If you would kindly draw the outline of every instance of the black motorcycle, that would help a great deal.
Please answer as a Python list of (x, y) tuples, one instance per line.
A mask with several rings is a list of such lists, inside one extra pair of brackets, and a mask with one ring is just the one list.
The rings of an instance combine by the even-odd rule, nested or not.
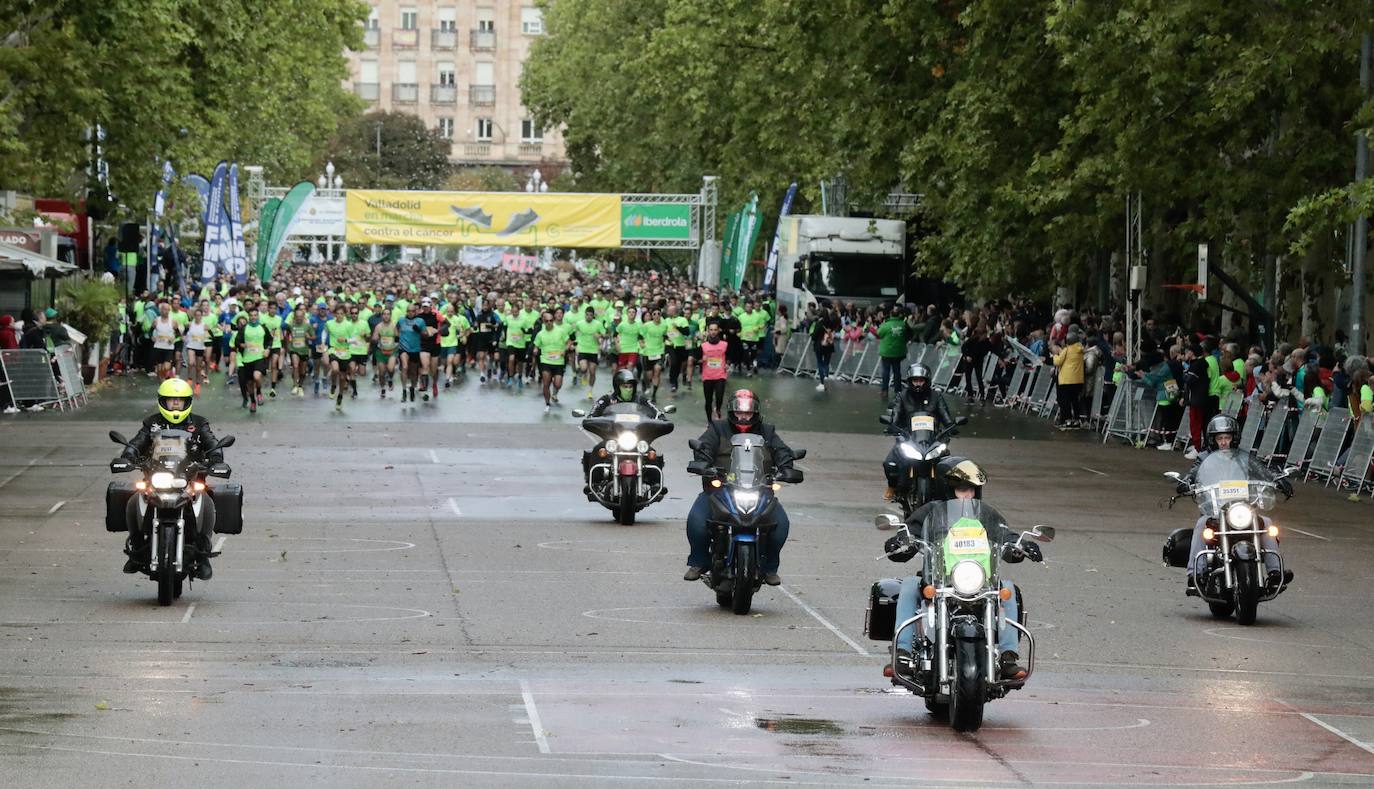
[(879, 416), (879, 422), (887, 427), (886, 434), (896, 436), (896, 453), (900, 484), (897, 489), (897, 500), (905, 519), (917, 508), (935, 498), (941, 498), (936, 468), (938, 463), (950, 454), (946, 441), (958, 427), (967, 423), (968, 417), (959, 416), (951, 426), (937, 432), (934, 414), (919, 412), (911, 416), (908, 425), (895, 425), (891, 415), (886, 414)]
[[(738, 434), (731, 437), (731, 454), (728, 469), (709, 467), (705, 461), (694, 461), (688, 465), (688, 472), (704, 476), (711, 489), (709, 497), (710, 511), (707, 521), (710, 538), (711, 565), (701, 579), (715, 592), (718, 605), (729, 608), (736, 614), (747, 614), (750, 610), (753, 596), (763, 582), (763, 544), (776, 526), (777, 499), (775, 495), (783, 483), (796, 484), (803, 481), (803, 473), (797, 469), (776, 470), (763, 438), (755, 434)], [(806, 456), (806, 450), (794, 450), (794, 458), (799, 461)], [(698, 440), (691, 439), (688, 447), (698, 450)]]
[[(667, 491), (663, 475), (663, 458), (651, 443), (674, 430), (673, 422), (661, 419), (635, 402), (611, 404), (602, 415), (582, 419), (582, 427), (600, 440), (592, 452), (592, 459), (586, 470), (586, 483), (589, 498), (598, 502), (611, 511), (621, 525), (632, 525), (638, 512), (663, 498)], [(586, 417), (585, 410), (575, 409), (571, 412), (574, 417)], [(676, 407), (668, 404), (662, 411), (666, 414), (675, 413)]]
[[(180, 596), (198, 557), (193, 537), (188, 545), (188, 527), (193, 535), (202, 518), (211, 518), (216, 533), (239, 534), (242, 527), (242, 486), (226, 482), (213, 488), (206, 485), (207, 477), (229, 478), (232, 470), (224, 462), (208, 464), (193, 458), (190, 449), (193, 434), (179, 429), (164, 429), (154, 433), (151, 447), (146, 458), (137, 464), (125, 458), (118, 458), (110, 462), (111, 473), (138, 471), (143, 477), (131, 483), (112, 482), (107, 490), (106, 528), (111, 532), (129, 531), (131, 517), (142, 532), (149, 557), (144, 573), (158, 584), (158, 603), (164, 607)], [(204, 451), (227, 448), (235, 444), (234, 436), (225, 436)], [(108, 436), (116, 443), (129, 446), (128, 439), (112, 430)]]

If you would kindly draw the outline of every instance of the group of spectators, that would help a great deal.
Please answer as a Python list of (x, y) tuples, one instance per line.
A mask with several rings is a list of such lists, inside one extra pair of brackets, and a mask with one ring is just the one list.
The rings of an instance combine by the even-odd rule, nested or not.
[[(50, 307), (42, 310), (25, 309), (21, 311), (18, 322), (11, 314), (0, 314), (0, 351), (25, 350), (39, 350), (51, 353), (57, 348), (71, 343), (71, 338), (59, 318), (58, 309)], [(0, 411), (16, 414), (25, 403), (15, 401), (11, 388), (6, 383), (4, 366), (0, 364)], [(60, 374), (54, 362), (54, 374), (60, 381)], [(41, 410), (41, 405), (29, 404), (30, 409)]]

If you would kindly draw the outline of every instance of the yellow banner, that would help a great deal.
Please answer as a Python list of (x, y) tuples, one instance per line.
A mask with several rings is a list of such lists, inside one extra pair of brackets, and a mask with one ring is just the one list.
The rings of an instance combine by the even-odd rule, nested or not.
[(615, 248), (620, 246), (621, 199), (619, 195), (393, 191), (346, 190), (346, 242), (353, 244), (437, 245), (487, 245), (491, 246)]

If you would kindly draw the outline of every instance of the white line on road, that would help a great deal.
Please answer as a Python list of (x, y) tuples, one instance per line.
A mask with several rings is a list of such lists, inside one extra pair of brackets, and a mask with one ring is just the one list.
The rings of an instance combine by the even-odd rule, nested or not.
[(212, 552), (219, 552), (222, 548), (226, 540), (226, 536), (220, 535), (215, 542), (212, 547)]
[(268, 435), (268, 431), (264, 430), (261, 436), (264, 440)]
[(448, 505), (455, 515), (460, 517), (462, 516), (462, 512), (459, 506), (454, 498), (451, 497), (447, 499)]
[(438, 464), (439, 462), (435, 450), (431, 449), (427, 451), (432, 463)]
[(521, 679), (520, 684), (522, 698), (532, 730), (541, 755), (551, 753), (532, 693), (527, 683)]
[(1308, 713), (1299, 713), (1305, 718), (1332, 733), (1371, 754), (1374, 754), (1374, 746), (1359, 740), (1339, 729), (1319, 719), (1313, 715)]
[(67, 502), (66, 500), (62, 500), (53, 505), (50, 509), (47, 514), (50, 516), (57, 512), (57, 510), (64, 506)]
[(1080, 467), (1084, 470), (1097, 475), (1106, 477), (1109, 476), (1108, 474), (1088, 467)]
[(1324, 541), (1333, 541), (1329, 538), (1323, 537), (1317, 534), (1293, 527), (1287, 527), (1288, 530)]
[(0, 481), (0, 487), (2, 487), (22, 474), (37, 463), (37, 459), (36, 458), (29, 461), (24, 467), (7, 477), (2, 481)]
[(182, 618), (181, 623), (185, 624), (189, 622), (194, 612), (196, 605), (194, 602), (188, 608)]
[(780, 586), (777, 588), (792, 600), (817, 621), (861, 655), (865, 657), (873, 657), (870, 653), (840, 630), (828, 620), (784, 586)]

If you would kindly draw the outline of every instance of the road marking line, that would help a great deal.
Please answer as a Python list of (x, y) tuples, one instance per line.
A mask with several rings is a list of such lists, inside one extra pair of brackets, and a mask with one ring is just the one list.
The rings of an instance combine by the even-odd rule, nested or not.
[(439, 462), (435, 450), (431, 449), (427, 451), (432, 463), (438, 464)]
[(535, 741), (541, 754), (547, 754), (551, 753), (531, 690), (525, 681), (521, 679), (520, 684), (521, 694)]
[(870, 653), (840, 630), (828, 620), (784, 586), (780, 586), (777, 588), (792, 600), (817, 621), (862, 656), (867, 657), (873, 657)]
[(181, 623), (185, 624), (189, 622), (194, 612), (196, 605), (194, 602), (188, 608), (182, 618)]
[(47, 514), (50, 516), (57, 512), (57, 511), (68, 502), (66, 500), (62, 500), (53, 505), (50, 509)]
[(1293, 527), (1286, 527), (1287, 530), (1295, 532), (1321, 540), (1331, 542), (1330, 538), (1323, 537), (1317, 534)]
[(212, 552), (217, 552), (221, 550), (226, 540), (226, 535), (220, 535), (216, 540), (212, 547)]
[(1079, 467), (1084, 470), (1097, 475), (1105, 477), (1109, 476), (1108, 474), (1088, 467)]
[(460, 508), (455, 499), (451, 497), (446, 500), (449, 506), (456, 516), (462, 517), (462, 513)]
[(1301, 716), (1354, 745), (1371, 754), (1374, 754), (1374, 745), (1362, 742), (1354, 737), (1308, 713), (1300, 713)]
[(268, 431), (264, 430), (261, 436), (264, 440), (268, 435)]
[(0, 487), (2, 487), (25, 472), (37, 463), (38, 458), (36, 458), (29, 461), (24, 467), (10, 475), (2, 481), (0, 481)]

